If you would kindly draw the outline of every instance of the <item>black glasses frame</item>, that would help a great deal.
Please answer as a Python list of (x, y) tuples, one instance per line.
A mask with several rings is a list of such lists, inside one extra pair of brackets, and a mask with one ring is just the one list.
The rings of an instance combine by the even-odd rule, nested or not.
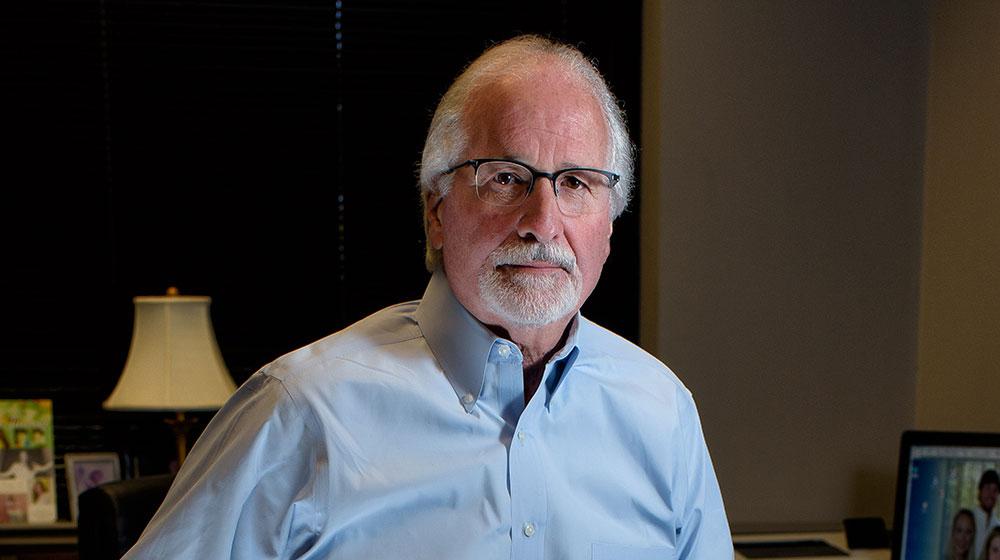
[(441, 174), (445, 175), (450, 174), (464, 167), (469, 166), (473, 167), (474, 171), (478, 173), (478, 167), (483, 164), (496, 162), (505, 163), (512, 163), (526, 168), (531, 174), (531, 180), (527, 188), (525, 197), (529, 196), (532, 192), (537, 178), (540, 177), (548, 178), (552, 184), (554, 192), (558, 198), (557, 178), (564, 173), (576, 171), (586, 171), (599, 173), (609, 179), (609, 183), (608, 188), (614, 188), (620, 179), (619, 175), (609, 171), (596, 168), (586, 167), (574, 167), (557, 170), (551, 173), (544, 172), (540, 171), (525, 163), (517, 160), (502, 158), (486, 158), (484, 159), (469, 159), (446, 170)]

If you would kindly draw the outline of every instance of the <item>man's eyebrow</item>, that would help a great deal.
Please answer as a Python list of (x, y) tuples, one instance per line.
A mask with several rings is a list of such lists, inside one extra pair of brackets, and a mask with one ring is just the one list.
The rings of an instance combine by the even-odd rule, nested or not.
[[(546, 170), (539, 169), (532, 164), (526, 163), (522, 156), (508, 152), (504, 152), (501, 156), (489, 156), (498, 159), (509, 160), (527, 165), (539, 171), (544, 171)], [(546, 172), (553, 172), (565, 169), (582, 168), (594, 168), (600, 166), (596, 166), (581, 164), (577, 162), (564, 160), (565, 161), (560, 162), (557, 168)]]
[[(553, 171), (564, 169), (587, 167), (593, 167), (591, 166), (584, 165), (571, 161), (565, 161), (560, 162), (558, 169), (552, 170)], [(521, 156), (510, 153), (505, 153), (497, 158), (501, 159), (512, 160), (518, 162), (524, 163), (530, 166), (535, 167), (531, 164), (527, 164)]]

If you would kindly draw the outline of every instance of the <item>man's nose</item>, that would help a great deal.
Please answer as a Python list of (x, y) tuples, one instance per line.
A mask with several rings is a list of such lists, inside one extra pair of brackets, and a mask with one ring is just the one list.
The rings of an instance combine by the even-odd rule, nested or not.
[(547, 177), (538, 177), (535, 181), (532, 191), (519, 209), (520, 215), (517, 226), (519, 236), (523, 238), (534, 237), (538, 242), (546, 243), (560, 236), (563, 231), (563, 215), (559, 207), (554, 185), (551, 179)]

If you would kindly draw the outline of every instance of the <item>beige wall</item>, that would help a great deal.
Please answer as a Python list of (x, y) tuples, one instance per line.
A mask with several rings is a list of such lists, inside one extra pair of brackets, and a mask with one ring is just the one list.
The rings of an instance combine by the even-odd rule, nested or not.
[(843, 516), (890, 515), (898, 433), (909, 427), (1000, 432), (1000, 101), (1000, 3), (984, 2), (881, 3), (777, 0), (747, 3), (651, 1), (645, 3), (642, 155), (643, 288), (642, 343), (676, 369), (696, 395), (733, 524), (737, 530), (836, 525)]
[(923, 2), (767, 1), (748, 2), (647, 0), (644, 7), (642, 173), (643, 344), (678, 372), (695, 394), (733, 525), (737, 530), (838, 525), (843, 516), (890, 515), (899, 432), (912, 426), (915, 409), (928, 30), (928, 13)]
[(1000, 4), (993, 2), (940, 2), (933, 7), (925, 173), (924, 249), (921, 276), (920, 337), (916, 411), (917, 424), (922, 427), (1000, 432), (1000, 61)]

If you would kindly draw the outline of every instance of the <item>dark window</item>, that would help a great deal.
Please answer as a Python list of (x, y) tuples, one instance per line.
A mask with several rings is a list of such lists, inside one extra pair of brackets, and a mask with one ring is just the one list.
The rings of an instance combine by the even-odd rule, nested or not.
[[(596, 59), (628, 111), (634, 138), (638, 138), (640, 2), (626, 2), (595, 10), (592, 3), (566, 0), (289, 2), (108, 0), (74, 1), (35, 0), (8, 4), (0, 21), (0, 78), (3, 109), (3, 227), (5, 308), (0, 346), (0, 398), (43, 397), (55, 399), (58, 451), (105, 448), (169, 458), (170, 433), (144, 450), (129, 440), (145, 417), (101, 412), (100, 404), (114, 386), (127, 354), (132, 320), (131, 296), (161, 293), (174, 284), (184, 293), (212, 295), (215, 329), (225, 359), (238, 384), (266, 361), (347, 325), (388, 304), (420, 297), (426, 281), (415, 171), (432, 108), (453, 77), (488, 44), (524, 32), (544, 33), (574, 43)], [(584, 313), (634, 341), (638, 333), (638, 214), (636, 206), (615, 224), (614, 250), (601, 284)]]

